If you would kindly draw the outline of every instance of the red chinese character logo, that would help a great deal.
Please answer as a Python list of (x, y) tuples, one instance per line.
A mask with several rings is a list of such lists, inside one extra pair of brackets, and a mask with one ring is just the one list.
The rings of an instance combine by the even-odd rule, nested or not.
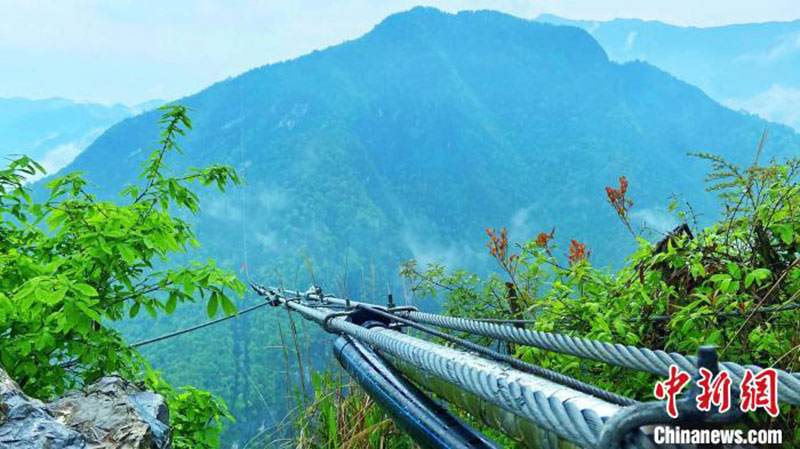
[(756, 411), (759, 407), (765, 409), (770, 416), (774, 417), (778, 416), (779, 412), (777, 396), (777, 374), (774, 369), (768, 368), (754, 375), (750, 369), (746, 369), (740, 385), (741, 397), (740, 408), (742, 412)]
[(720, 413), (724, 413), (730, 409), (730, 387), (732, 382), (727, 371), (719, 372), (715, 378), (709, 369), (704, 368), (700, 368), (699, 372), (702, 378), (697, 383), (701, 389), (701, 393), (697, 397), (697, 408), (701, 411), (709, 411), (712, 404), (717, 406)]
[(667, 414), (674, 419), (678, 417), (677, 407), (675, 401), (675, 396), (680, 393), (682, 389), (686, 386), (690, 379), (689, 374), (683, 371), (679, 371), (676, 365), (669, 366), (669, 378), (665, 381), (656, 383), (654, 390), (655, 397), (660, 400), (667, 399)]

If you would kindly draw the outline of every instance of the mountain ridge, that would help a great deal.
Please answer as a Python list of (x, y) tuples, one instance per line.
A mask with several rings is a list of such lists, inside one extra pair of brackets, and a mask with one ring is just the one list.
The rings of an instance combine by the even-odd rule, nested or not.
[(628, 23), (651, 24), (677, 28), (692, 29), (711, 29), (728, 28), (745, 27), (765, 25), (765, 26), (776, 25), (795, 25), (800, 24), (800, 19), (781, 21), (774, 20), (759, 22), (740, 22), (717, 25), (699, 26), (701, 25), (681, 25), (659, 20), (628, 17), (619, 17), (612, 19), (597, 20), (595, 19), (572, 19), (550, 13), (542, 13), (530, 20), (549, 23), (563, 22), (563, 24), (580, 23), (585, 25), (597, 23), (609, 23), (613, 22)]
[(107, 128), (122, 119), (139, 113), (156, 105), (159, 101), (150, 102), (132, 107), (121, 104), (106, 105), (88, 102), (79, 102), (59, 97), (40, 99), (31, 99), (23, 97), (0, 97), (0, 155), (11, 157), (22, 154), (32, 157), (44, 166), (48, 172), (54, 172), (64, 167)]
[[(523, 241), (555, 227), (561, 254), (571, 238), (586, 243), (598, 265), (619, 264), (635, 243), (605, 201), (604, 187), (627, 175), (635, 204), (631, 217), (635, 229), (647, 224), (664, 232), (677, 224), (666, 208), (673, 193), (692, 203), (707, 223), (716, 212), (701, 180), (708, 166), (684, 155), (691, 150), (717, 152), (741, 163), (750, 163), (767, 121), (724, 108), (704, 92), (645, 62), (614, 63), (586, 30), (542, 24), (494, 12), (446, 13), (424, 8), (391, 16), (360, 38), (295, 59), (258, 67), (178, 101), (193, 109), (194, 130), (181, 142), (185, 155), (165, 161), (176, 172), (211, 163), (235, 165), (247, 185), (226, 195), (202, 193), (200, 215), (193, 218), (203, 248), (191, 257), (214, 257), (218, 264), (241, 273), (245, 263), (254, 280), (302, 288), (312, 279), (303, 267), (306, 259), (313, 268), (315, 281), (326, 289), (366, 300), (380, 300), (387, 284), (404, 300), (415, 301), (397, 277), (397, 266), (409, 258), (483, 271), (490, 261), (484, 249), (486, 227), (509, 227), (511, 241)], [(275, 368), (275, 355), (265, 350), (251, 350), (243, 360), (242, 348), (259, 348), (277, 342), (274, 316), (251, 314), (230, 325), (186, 336), (175, 345), (148, 347), (143, 353), (176, 384), (189, 383), (224, 395), (239, 422), (228, 439), (245, 440), (262, 426), (271, 427), (270, 411), (280, 411), (288, 388)], [(134, 177), (158, 138), (158, 110), (121, 121), (106, 131), (64, 171), (83, 170), (103, 197), (110, 198)], [(188, 307), (156, 323), (130, 322), (121, 330), (133, 341), (204, 320), (202, 309)], [(800, 145), (800, 137), (786, 126), (773, 126), (765, 155), (793, 154)], [(329, 360), (321, 347), (312, 355), (315, 361)], [(269, 405), (251, 400), (264, 396)]]
[(575, 26), (587, 30), (604, 48), (612, 60), (622, 62), (636, 60), (647, 61), (700, 88), (724, 105), (758, 114), (770, 120), (787, 124), (800, 131), (800, 114), (795, 106), (800, 99), (800, 72), (796, 69), (800, 64), (800, 20), (749, 24), (739, 24), (711, 27), (683, 27), (656, 21), (644, 21), (637, 19), (617, 19), (609, 21), (572, 20), (550, 15), (541, 15), (535, 20), (567, 26)]

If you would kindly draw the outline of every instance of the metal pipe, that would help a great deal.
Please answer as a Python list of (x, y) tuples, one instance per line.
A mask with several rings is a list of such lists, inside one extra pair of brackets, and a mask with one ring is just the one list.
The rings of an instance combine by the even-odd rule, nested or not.
[(429, 398), (412, 384), (397, 374), (384, 360), (368, 347), (349, 336), (344, 335), (337, 338), (334, 343), (334, 354), (343, 367), (392, 419), (401, 428), (423, 447), (434, 449), (495, 449), (494, 445), (489, 442), (480, 434), (449, 413), (446, 409)]
[(543, 429), (530, 421), (503, 409), (459, 388), (457, 385), (444, 381), (437, 377), (417, 369), (412, 365), (395, 357), (387, 356), (387, 361), (408, 379), (419, 385), (424, 385), (428, 390), (449, 403), (467, 412), (487, 426), (496, 429), (529, 449), (576, 449), (580, 446), (560, 438), (555, 433)]

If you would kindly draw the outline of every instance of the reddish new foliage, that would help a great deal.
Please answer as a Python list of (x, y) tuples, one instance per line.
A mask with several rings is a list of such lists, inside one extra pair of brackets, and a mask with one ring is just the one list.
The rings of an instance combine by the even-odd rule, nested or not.
[(549, 234), (542, 232), (538, 234), (535, 242), (538, 247), (543, 247), (543, 248), (548, 246), (550, 240), (552, 240), (554, 236), (555, 228), (553, 228)]
[(501, 228), (499, 236), (498, 236), (495, 230), (487, 227), (486, 232), (490, 239), (487, 245), (493, 257), (504, 260), (507, 252), (508, 244), (506, 228)]
[(569, 250), (569, 260), (570, 264), (574, 264), (583, 261), (588, 257), (589, 253), (586, 249), (585, 245), (573, 239), (572, 238), (571, 243)]
[(615, 210), (618, 216), (627, 223), (627, 214), (629, 210), (633, 205), (633, 201), (627, 198), (626, 195), (628, 187), (628, 183), (625, 176), (619, 176), (619, 188), (617, 189), (610, 187), (606, 187), (607, 198), (609, 202)]

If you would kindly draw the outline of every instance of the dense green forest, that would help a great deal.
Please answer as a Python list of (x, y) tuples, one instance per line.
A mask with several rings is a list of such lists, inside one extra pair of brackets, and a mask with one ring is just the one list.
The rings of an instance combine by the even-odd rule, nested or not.
[[(683, 224), (657, 242), (648, 242), (628, 226), (639, 188), (630, 187), (625, 177), (594, 196), (599, 203), (607, 202), (637, 245), (620, 270), (610, 270), (591, 265), (589, 247), (573, 239), (565, 250), (554, 243), (554, 231), (543, 230), (531, 241), (514, 243), (506, 230), (487, 229), (487, 251), (496, 263), (495, 271), (485, 276), (432, 263), (424, 267), (411, 260), (402, 269), (414, 292), (424, 298), (445, 297), (443, 313), (455, 316), (530, 320), (529, 329), (585, 337), (595, 340), (690, 354), (703, 345), (716, 345), (721, 359), (747, 365), (768, 366), (791, 372), (800, 370), (800, 310), (796, 307), (800, 289), (800, 159), (760, 163), (758, 153), (750, 166), (739, 167), (715, 155), (699, 154), (709, 162), (708, 190), (718, 193), (722, 219), (702, 230), (692, 226), (694, 212), (672, 204), (673, 213)], [(358, 390), (346, 396), (340, 390), (356, 388), (340, 379), (318, 376), (317, 400), (307, 403), (305, 410), (295, 421), (299, 436), (290, 444), (299, 447), (342, 447), (399, 448), (414, 447), (407, 437), (391, 426), (386, 415)], [(570, 375), (641, 401), (652, 401), (657, 376), (525, 346), (507, 348), (520, 359)], [(749, 413), (738, 428), (781, 429), (787, 449), (800, 443), (800, 410), (783, 405), (778, 416), (772, 419), (765, 413)], [(506, 447), (532, 447), (525, 442), (508, 439), (473, 416), (462, 414)], [(491, 347), (492, 340), (472, 337), (478, 343)]]
[[(553, 243), (565, 249), (573, 238), (591, 248), (593, 265), (617, 267), (638, 244), (596, 195), (623, 173), (637, 190), (636, 207), (627, 218), (631, 229), (652, 241), (680, 223), (666, 208), (673, 196), (681, 207), (691, 203), (700, 225), (711, 225), (722, 211), (703, 188), (704, 163), (686, 156), (687, 151), (712, 151), (740, 164), (749, 162), (768, 122), (722, 107), (699, 90), (644, 62), (613, 63), (589, 34), (579, 29), (532, 22), (489, 11), (450, 14), (420, 7), (388, 18), (361, 38), (285, 62), (265, 66), (221, 82), (179, 101), (190, 109), (196, 129), (182, 140), (183, 155), (165, 155), (166, 173), (187, 173), (190, 167), (224, 163), (235, 168), (243, 183), (224, 194), (198, 192), (199, 212), (175, 211), (175, 217), (193, 225), (201, 246), (171, 257), (165, 267), (183, 266), (191, 260), (214, 259), (218, 267), (264, 283), (304, 288), (313, 280), (330, 291), (368, 300), (384, 296), (387, 284), (404, 301), (416, 300), (408, 279), (398, 276), (401, 265), (409, 259), (417, 259), (420, 269), (433, 262), (486, 275), (493, 260), (482, 248), (486, 228), (507, 227), (517, 241), (533, 240), (539, 232), (557, 227)], [(226, 446), (275, 427), (297, 402), (292, 385), (312, 385), (312, 372), (333, 364), (327, 337), (297, 322), (304, 371), (298, 369), (296, 359), (284, 361), (280, 347), (290, 331), (283, 311), (263, 310), (215, 327), (143, 348), (142, 354), (171, 384), (196, 386), (222, 396), (236, 419), (224, 434)], [(63, 172), (81, 171), (99, 201), (119, 200), (117, 192), (133, 184), (160, 131), (158, 111), (120, 121), (101, 136)], [(129, 343), (206, 320), (208, 304), (180, 304), (171, 316), (139, 317), (114, 322)], [(792, 154), (800, 139), (788, 126), (770, 125), (763, 158)], [(35, 199), (46, 195), (46, 180), (36, 186)], [(247, 294), (236, 306), (246, 307), (257, 300)], [(422, 307), (441, 307), (442, 303), (423, 301)]]

